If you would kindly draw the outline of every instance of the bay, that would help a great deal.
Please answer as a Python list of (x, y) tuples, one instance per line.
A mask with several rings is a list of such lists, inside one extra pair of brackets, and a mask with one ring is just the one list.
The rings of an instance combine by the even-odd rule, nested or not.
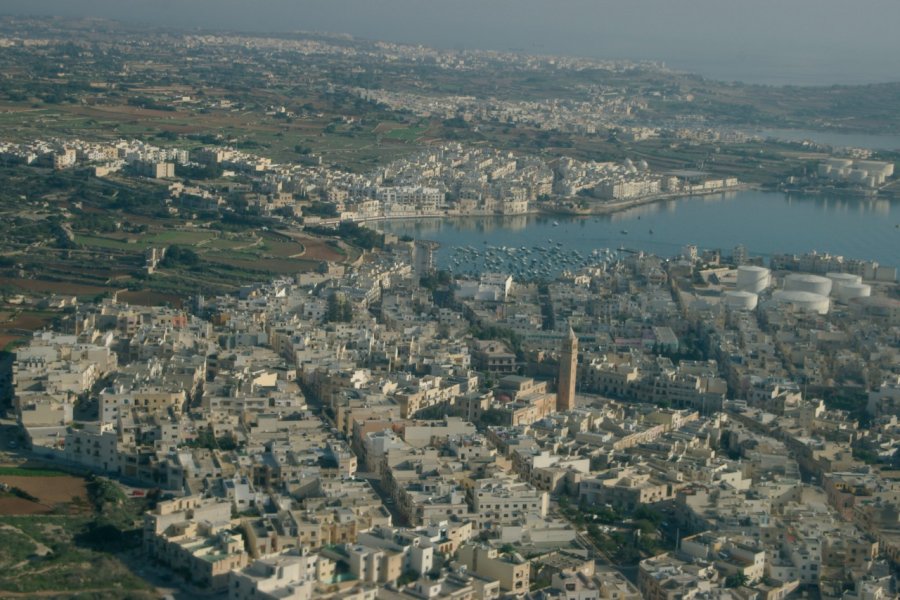
[[(400, 220), (381, 222), (376, 227), (384, 231), (440, 243), (435, 255), (436, 266), (465, 272), (491, 269), (481, 258), (471, 255), (459, 265), (452, 262), (461, 258), (455, 249), (470, 246), (480, 250), (490, 247), (528, 248), (555, 247), (586, 257), (607, 248), (614, 252), (619, 248), (644, 251), (666, 257), (677, 256), (686, 244), (695, 244), (701, 249), (721, 249), (727, 256), (736, 245), (743, 245), (752, 257), (784, 253), (826, 252), (854, 259), (874, 260), (883, 265), (900, 266), (900, 202), (878, 199), (845, 198), (832, 196), (798, 195), (751, 190), (701, 197), (692, 197), (647, 204), (609, 215), (585, 217), (561, 217), (541, 215)], [(552, 264), (550, 269), (555, 273), (574, 265)]]

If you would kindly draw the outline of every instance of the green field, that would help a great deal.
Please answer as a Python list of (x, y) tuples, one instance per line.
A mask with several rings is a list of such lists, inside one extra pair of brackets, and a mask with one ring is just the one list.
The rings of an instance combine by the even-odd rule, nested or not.
[(402, 141), (410, 142), (414, 141), (423, 135), (428, 130), (428, 126), (413, 126), (413, 127), (393, 129), (386, 133), (385, 137)]
[(150, 232), (143, 234), (133, 234), (125, 236), (118, 234), (109, 236), (81, 234), (76, 234), (75, 243), (85, 246), (118, 250), (129, 252), (141, 252), (150, 247), (176, 245), (191, 246), (216, 239), (218, 234), (210, 231), (184, 231), (171, 230), (167, 231)]
[(193, 232), (187, 231), (165, 231), (147, 237), (147, 241), (151, 244), (170, 244), (191, 245), (217, 237), (216, 232), (202, 231)]
[(85, 235), (75, 234), (75, 242), (79, 245), (132, 252), (142, 251), (151, 245), (148, 241), (139, 239), (134, 243), (129, 243), (123, 240), (97, 236), (93, 235)]
[(69, 474), (63, 472), (51, 469), (36, 469), (17, 467), (0, 466), (0, 476), (13, 476), (36, 477), (44, 477), (65, 476)]

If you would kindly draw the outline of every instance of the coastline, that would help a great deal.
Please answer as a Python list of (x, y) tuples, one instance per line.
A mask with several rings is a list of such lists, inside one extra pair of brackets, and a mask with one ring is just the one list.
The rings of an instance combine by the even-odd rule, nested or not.
[(541, 207), (538, 212), (542, 214), (553, 215), (578, 216), (592, 216), (610, 214), (623, 211), (635, 207), (663, 201), (706, 196), (731, 192), (747, 191), (761, 188), (752, 184), (742, 183), (737, 185), (707, 190), (686, 192), (674, 192), (647, 196), (615, 202), (607, 202), (597, 206), (592, 206), (585, 209), (579, 209), (563, 207)]
[[(514, 213), (481, 212), (453, 213), (444, 210), (411, 214), (383, 215), (342, 220), (362, 225), (387, 221), (426, 219), (455, 219), (541, 215), (554, 216), (593, 216), (611, 214), (639, 206), (670, 200), (707, 196), (725, 193), (762, 189), (760, 186), (746, 183), (742, 183), (737, 185), (707, 190), (658, 194), (614, 202), (605, 202), (583, 209), (543, 205), (531, 207), (527, 211)], [(319, 225), (337, 225), (343, 221), (339, 218), (320, 220)]]
[[(612, 215), (590, 216), (573, 212), (513, 217), (467, 217), (389, 221), (370, 227), (386, 233), (437, 242), (443, 247), (471, 245), (480, 248), (484, 242), (496, 246), (540, 245), (550, 238), (568, 248), (590, 253), (595, 248), (623, 246), (646, 250), (662, 256), (672, 256), (688, 242), (702, 248), (729, 248), (741, 243), (750, 254), (764, 256), (775, 249), (789, 253), (802, 253), (812, 250), (862, 260), (875, 260), (884, 265), (895, 265), (897, 236), (896, 204), (877, 203), (861, 198), (836, 198), (835, 202), (819, 200), (817, 195), (798, 194), (791, 199), (784, 191), (763, 186), (749, 186), (746, 190), (675, 200), (646, 198), (604, 207)], [(638, 203), (645, 206), (627, 210)]]

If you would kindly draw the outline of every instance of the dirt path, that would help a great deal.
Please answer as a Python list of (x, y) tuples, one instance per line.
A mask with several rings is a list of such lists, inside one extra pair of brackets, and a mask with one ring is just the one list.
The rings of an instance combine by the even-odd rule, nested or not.
[(5, 524), (0, 524), (0, 529), (12, 531), (25, 537), (33, 543), (36, 548), (35, 553), (41, 556), (45, 556), (53, 551), (50, 548), (34, 539), (21, 530), (11, 525)]
[(28, 598), (37, 597), (51, 597), (55, 596), (64, 597), (73, 594), (101, 593), (108, 592), (119, 594), (123, 593), (122, 588), (109, 587), (111, 588), (96, 588), (72, 590), (50, 590), (27, 592), (14, 592), (6, 590), (2, 591), (3, 597), (7, 598), (18, 597)]

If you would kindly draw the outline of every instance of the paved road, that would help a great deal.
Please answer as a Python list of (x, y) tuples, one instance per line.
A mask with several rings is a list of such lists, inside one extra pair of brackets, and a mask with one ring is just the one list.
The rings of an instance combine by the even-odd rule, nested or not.
[(597, 565), (606, 566), (610, 566), (621, 572), (627, 579), (636, 584), (639, 567), (636, 565), (627, 565), (617, 564), (612, 561), (607, 554), (598, 547), (588, 535), (578, 532), (578, 527), (558, 511), (556, 502), (551, 500), (550, 508), (548, 512), (552, 517), (562, 519), (568, 522), (576, 531), (576, 540), (584, 549), (588, 550)]
[(396, 504), (387, 491), (382, 488), (380, 479), (376, 474), (367, 472), (358, 472), (354, 475), (358, 478), (367, 480), (374, 490), (379, 496), (383, 504), (392, 516), (392, 522), (394, 526), (409, 526), (407, 520), (400, 512)]

